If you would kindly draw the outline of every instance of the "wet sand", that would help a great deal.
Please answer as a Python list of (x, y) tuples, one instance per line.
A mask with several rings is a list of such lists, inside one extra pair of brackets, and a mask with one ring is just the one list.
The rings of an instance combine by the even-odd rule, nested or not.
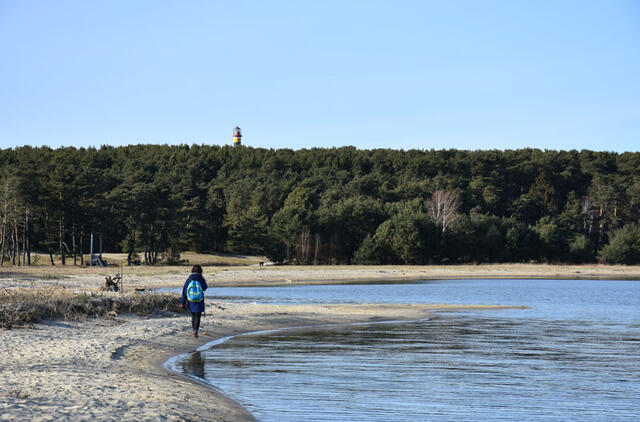
[[(121, 314), (113, 319), (90, 319), (85, 322), (50, 321), (24, 328), (0, 331), (0, 370), (3, 381), (0, 385), (0, 420), (81, 420), (190, 421), (200, 420), (223, 421), (249, 421), (254, 419), (241, 406), (214, 390), (167, 371), (162, 365), (171, 356), (190, 351), (217, 338), (245, 332), (286, 327), (389, 320), (413, 320), (426, 317), (434, 310), (440, 311), (492, 307), (433, 304), (417, 305), (299, 305), (291, 306), (229, 303), (209, 301), (199, 340), (191, 337), (190, 314), (166, 314), (145, 318)], [(519, 265), (502, 266), (424, 267), (275, 267), (205, 268), (205, 276), (211, 286), (252, 284), (269, 285), (294, 283), (382, 281), (433, 278), (545, 278), (640, 278), (639, 267), (572, 266), (564, 267)], [(104, 276), (117, 272), (116, 268), (96, 269), (67, 268), (45, 273), (40, 269), (20, 269), (0, 273), (0, 287), (33, 286), (57, 284), (73, 290), (96, 290), (104, 281)], [(181, 287), (187, 273), (184, 267), (170, 268), (125, 269), (125, 288)]]
[(142, 318), (126, 315), (114, 320), (88, 320), (84, 322), (47, 322), (27, 328), (0, 331), (0, 358), (3, 382), (0, 386), (0, 420), (56, 421), (60, 420), (195, 421), (249, 421), (254, 419), (245, 409), (215, 390), (168, 371), (161, 365), (171, 356), (190, 351), (217, 338), (244, 332), (275, 328), (340, 323), (424, 318), (433, 310), (462, 309), (466, 307), (441, 305), (308, 305), (286, 306), (224, 303), (219, 302), (207, 304), (207, 314), (203, 321), (200, 338), (191, 338), (190, 316), (186, 314)]

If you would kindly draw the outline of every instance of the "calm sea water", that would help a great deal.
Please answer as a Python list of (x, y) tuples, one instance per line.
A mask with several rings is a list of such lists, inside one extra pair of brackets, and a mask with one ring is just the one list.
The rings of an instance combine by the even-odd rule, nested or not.
[(217, 288), (211, 292), (226, 299), (281, 303), (345, 302), (350, 303), (457, 303), (527, 305), (527, 310), (477, 311), (438, 314), (429, 320), (408, 323), (376, 324), (291, 330), (238, 336), (216, 344), (175, 363), (175, 367), (220, 389), (244, 405), (261, 421), (458, 421), (462, 420), (637, 421), (640, 415), (640, 282), (628, 281), (533, 280), (449, 280), (445, 281), (386, 285), (294, 286), (263, 288)]

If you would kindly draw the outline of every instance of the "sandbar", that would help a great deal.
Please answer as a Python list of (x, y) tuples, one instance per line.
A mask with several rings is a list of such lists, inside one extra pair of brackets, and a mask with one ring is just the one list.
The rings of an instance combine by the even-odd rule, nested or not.
[[(3, 381), (0, 385), (0, 420), (56, 421), (60, 420), (151, 421), (253, 421), (253, 417), (240, 405), (217, 391), (167, 370), (161, 365), (171, 356), (195, 350), (202, 345), (219, 338), (247, 332), (279, 328), (391, 320), (416, 320), (434, 316), (434, 311), (501, 308), (500, 306), (431, 304), (291, 305), (270, 305), (209, 300), (199, 339), (191, 338), (189, 314), (157, 313), (149, 317), (118, 315), (108, 319), (88, 319), (82, 322), (60, 321), (45, 321), (26, 328), (0, 330), (0, 370)], [(541, 278), (544, 273), (550, 278), (636, 278), (640, 275), (637, 267), (574, 266), (549, 268), (521, 266), (410, 267), (306, 267), (253, 267), (204, 269), (211, 286), (256, 284), (260, 285), (295, 284), (450, 278)], [(78, 290), (96, 289), (114, 269), (69, 269), (44, 276), (36, 270), (14, 270), (0, 274), (0, 287), (9, 288), (55, 284)], [(165, 269), (125, 270), (125, 289), (144, 289), (181, 286), (187, 274), (184, 267)]]

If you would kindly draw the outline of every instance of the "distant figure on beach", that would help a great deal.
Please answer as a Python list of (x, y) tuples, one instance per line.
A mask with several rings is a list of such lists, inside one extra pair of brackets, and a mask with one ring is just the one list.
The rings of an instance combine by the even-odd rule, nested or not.
[(194, 265), (190, 275), (185, 282), (183, 288), (180, 306), (184, 308), (185, 304), (188, 304), (188, 309), (192, 315), (193, 338), (198, 338), (198, 333), (202, 314), (205, 310), (204, 291), (206, 291), (208, 287), (206, 282), (202, 274), (203, 271), (201, 265)]

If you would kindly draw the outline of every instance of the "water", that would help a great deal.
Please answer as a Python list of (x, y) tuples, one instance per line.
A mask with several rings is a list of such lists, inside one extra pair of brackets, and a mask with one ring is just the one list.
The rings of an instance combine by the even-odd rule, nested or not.
[(284, 303), (344, 302), (449, 303), (472, 303), (526, 305), (528, 310), (475, 311), (439, 314), (429, 320), (407, 323), (360, 325), (283, 331), (236, 337), (190, 356), (179, 365), (185, 373), (206, 380), (243, 404), (261, 421), (454, 421), (466, 420), (625, 421), (638, 420), (640, 407), (640, 282), (623, 281), (527, 280), (452, 280), (439, 282), (384, 285), (306, 286), (266, 288), (215, 289), (214, 294), (244, 300)]

